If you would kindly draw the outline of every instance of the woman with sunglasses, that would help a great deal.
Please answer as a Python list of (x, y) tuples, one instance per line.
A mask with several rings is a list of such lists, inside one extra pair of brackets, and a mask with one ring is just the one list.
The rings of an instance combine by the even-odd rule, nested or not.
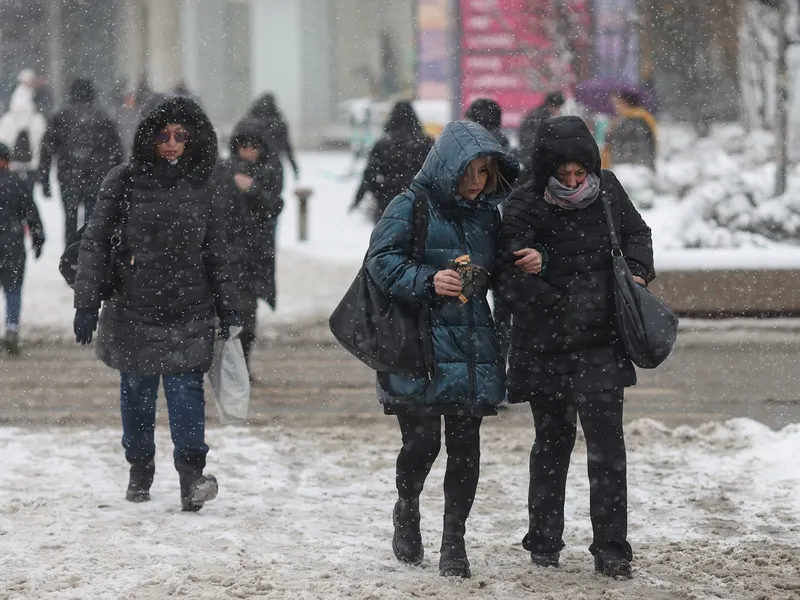
[[(205, 410), (203, 376), (211, 364), (216, 317), (220, 318), (223, 337), (227, 337), (230, 327), (238, 321), (235, 309), (236, 289), (228, 263), (223, 210), (211, 181), (217, 158), (217, 138), (211, 123), (196, 101), (181, 97), (160, 99), (138, 125), (130, 163), (109, 171), (82, 239), (75, 282), (75, 331), (77, 343), (90, 344), (97, 323), (104, 284), (111, 266), (112, 290), (99, 316), (97, 357), (121, 373), (122, 444), (131, 469), (126, 499), (133, 502), (147, 501), (155, 470), (154, 455), (155, 406), (160, 380), (164, 383), (183, 511), (197, 511), (217, 494), (216, 478), (203, 474), (208, 448), (204, 439)], [(112, 264), (112, 242), (120, 244)]]

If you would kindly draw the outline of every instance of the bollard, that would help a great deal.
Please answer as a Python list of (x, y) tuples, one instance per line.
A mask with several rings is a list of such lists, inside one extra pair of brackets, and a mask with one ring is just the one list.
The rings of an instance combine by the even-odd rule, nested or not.
[(298, 200), (298, 223), (299, 229), (298, 233), (300, 241), (306, 241), (308, 238), (308, 202), (313, 194), (313, 190), (309, 188), (298, 187), (293, 191)]

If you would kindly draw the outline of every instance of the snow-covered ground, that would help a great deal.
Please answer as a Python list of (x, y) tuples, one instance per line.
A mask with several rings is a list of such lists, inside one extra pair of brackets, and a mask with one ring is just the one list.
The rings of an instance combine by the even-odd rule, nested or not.
[(526, 529), (527, 465), (532, 429), (507, 427), (493, 418), (484, 427), (481, 480), (466, 539), (474, 577), (469, 582), (440, 578), (437, 568), (441, 532), (443, 457), (437, 461), (422, 497), (425, 562), (418, 568), (399, 565), (391, 552), (391, 511), (394, 498), (394, 463), (400, 435), (391, 423), (366, 427), (214, 429), (209, 432), (210, 468), (220, 480), (220, 496), (197, 514), (181, 513), (169, 439), (163, 428), (158, 434), (157, 474), (150, 503), (135, 505), (123, 500), (127, 473), (116, 430), (0, 428), (3, 465), (0, 482), (0, 599), (159, 599), (282, 598), (291, 599), (478, 598), (595, 599), (789, 600), (800, 595), (800, 472), (794, 466), (800, 443), (800, 424), (775, 432), (748, 419), (672, 430), (646, 419), (628, 425), (630, 536), (636, 554), (634, 581), (615, 581), (595, 575), (587, 548), (590, 541), (585, 446), (578, 442), (568, 484), (566, 546), (560, 570), (534, 568), (519, 543)]

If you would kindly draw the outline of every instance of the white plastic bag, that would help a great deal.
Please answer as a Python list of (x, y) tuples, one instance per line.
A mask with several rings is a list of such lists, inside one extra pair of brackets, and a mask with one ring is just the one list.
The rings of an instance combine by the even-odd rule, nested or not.
[(250, 395), (250, 383), (248, 369), (239, 337), (242, 327), (235, 326), (230, 328), (230, 336), (228, 340), (224, 340), (220, 337), (215, 338), (212, 364), (208, 374), (215, 399), (219, 417), (221, 424), (241, 424), (245, 422), (248, 414)]

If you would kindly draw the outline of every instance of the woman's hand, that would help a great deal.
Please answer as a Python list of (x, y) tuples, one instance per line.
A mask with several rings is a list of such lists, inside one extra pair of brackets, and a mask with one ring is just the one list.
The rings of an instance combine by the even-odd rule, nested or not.
[(445, 270), (442, 270), (436, 273), (433, 279), (435, 291), (437, 295), (456, 297), (461, 293), (462, 289), (460, 276), (456, 271), (449, 269)]
[(514, 255), (520, 257), (514, 264), (526, 273), (537, 274), (541, 272), (543, 263), (541, 253), (533, 248), (524, 248), (514, 252)]
[(247, 192), (253, 184), (253, 178), (245, 174), (240, 173), (236, 173), (234, 176), (235, 183), (238, 189), (243, 192)]
[(633, 279), (636, 283), (645, 287), (647, 287), (646, 281), (642, 278), (638, 276), (632, 276)]

